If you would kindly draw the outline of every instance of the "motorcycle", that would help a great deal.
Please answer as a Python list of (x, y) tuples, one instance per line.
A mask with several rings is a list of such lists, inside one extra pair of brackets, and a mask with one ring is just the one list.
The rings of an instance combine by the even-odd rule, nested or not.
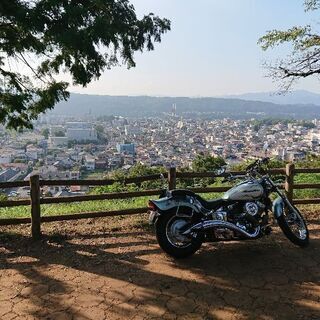
[[(232, 175), (224, 170), (219, 174), (224, 178), (223, 182), (238, 180), (243, 180), (228, 190), (220, 199), (207, 200), (189, 190), (182, 189), (166, 190), (161, 198), (156, 200), (149, 200), (148, 206), (149, 210), (149, 222), (155, 226), (156, 237), (159, 245), (166, 253), (175, 258), (184, 258), (192, 255), (200, 248), (203, 242), (211, 242), (233, 240), (257, 239), (270, 234), (272, 229), (270, 224), (269, 211), (273, 212), (275, 218), (286, 237), (297, 246), (306, 247), (309, 242), (309, 232), (305, 221), (298, 208), (294, 206), (271, 178), (266, 169), (270, 158), (263, 158), (255, 161), (247, 167), (244, 175)], [(275, 193), (279, 196), (273, 202), (270, 198), (271, 193)]]

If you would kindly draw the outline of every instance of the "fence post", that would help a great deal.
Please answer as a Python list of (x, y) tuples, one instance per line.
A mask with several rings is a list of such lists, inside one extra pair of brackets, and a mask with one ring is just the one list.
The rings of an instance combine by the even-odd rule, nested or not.
[(175, 167), (171, 167), (169, 170), (168, 175), (168, 182), (169, 190), (172, 190), (176, 188), (176, 169)]
[(285, 186), (285, 190), (287, 197), (290, 202), (292, 202), (293, 198), (294, 177), (294, 172), (295, 166), (293, 163), (288, 163), (286, 166), (286, 175)]
[(39, 179), (39, 175), (34, 175), (30, 177), (30, 182), (31, 210), (31, 229), (32, 237), (35, 241), (36, 240), (40, 239), (41, 235), (41, 226), (40, 207), (40, 190)]

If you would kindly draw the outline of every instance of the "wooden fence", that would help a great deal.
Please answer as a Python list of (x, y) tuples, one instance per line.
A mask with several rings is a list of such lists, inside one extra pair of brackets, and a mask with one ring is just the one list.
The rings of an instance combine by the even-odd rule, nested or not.
[[(101, 180), (40, 180), (38, 175), (31, 176), (30, 181), (0, 182), (0, 189), (20, 187), (30, 187), (30, 199), (10, 200), (0, 202), (0, 207), (12, 207), (30, 205), (31, 211), (30, 218), (6, 218), (0, 219), (0, 225), (9, 225), (31, 223), (31, 231), (33, 239), (39, 239), (41, 235), (41, 223), (44, 222), (81, 219), (122, 215), (129, 215), (146, 213), (147, 207), (137, 208), (130, 208), (123, 210), (100, 212), (86, 212), (73, 214), (69, 214), (46, 216), (41, 216), (41, 204), (49, 204), (79, 202), (97, 200), (124, 199), (146, 196), (156, 196), (161, 194), (161, 189), (127, 192), (122, 192), (93, 195), (85, 195), (51, 198), (53, 197), (41, 197), (41, 187), (46, 186), (102, 186), (111, 185), (117, 182), (128, 184), (132, 183), (139, 184), (145, 181), (152, 181), (161, 179), (159, 174), (124, 179), (122, 181), (109, 179)], [(320, 173), (320, 168), (295, 168), (294, 164), (290, 163), (284, 168), (270, 169), (269, 174), (285, 175), (285, 182), (283, 186), (288, 197), (294, 204), (320, 204), (320, 198), (306, 199), (293, 199), (293, 189), (320, 189), (320, 184), (298, 184), (294, 183), (294, 175), (300, 173)], [(206, 178), (213, 178), (218, 176), (213, 172), (198, 173), (194, 172), (177, 172), (175, 168), (170, 168), (164, 176), (167, 180), (169, 189), (175, 189), (177, 179)], [(224, 186), (222, 187), (188, 188), (197, 193), (224, 192), (228, 190), (231, 186)], [(236, 174), (243, 174), (246, 172), (238, 172), (230, 172)]]

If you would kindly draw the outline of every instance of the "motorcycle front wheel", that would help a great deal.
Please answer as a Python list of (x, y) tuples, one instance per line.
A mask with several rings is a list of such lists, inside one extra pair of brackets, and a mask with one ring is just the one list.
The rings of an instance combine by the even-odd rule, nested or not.
[(169, 212), (159, 216), (155, 226), (156, 228), (156, 234), (157, 240), (161, 248), (169, 255), (175, 258), (185, 258), (194, 254), (201, 246), (203, 241), (202, 236), (198, 234), (193, 237), (188, 237), (182, 234), (182, 233), (189, 224), (190, 226), (190, 219), (188, 218), (175, 216), (175, 212)]
[(281, 216), (277, 219), (279, 226), (288, 239), (297, 246), (304, 247), (308, 246), (309, 242), (309, 232), (305, 221), (298, 208), (292, 205), (288, 205)]

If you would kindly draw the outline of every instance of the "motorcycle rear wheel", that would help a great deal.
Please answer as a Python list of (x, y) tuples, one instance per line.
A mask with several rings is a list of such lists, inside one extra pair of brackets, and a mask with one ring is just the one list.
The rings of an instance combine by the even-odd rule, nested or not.
[(305, 221), (298, 208), (292, 205), (289, 206), (279, 218), (277, 218), (279, 226), (288, 239), (297, 246), (304, 247), (308, 246), (309, 242), (309, 232)]
[(174, 212), (169, 212), (159, 216), (156, 225), (156, 234), (157, 240), (160, 246), (164, 252), (173, 257), (178, 259), (185, 258), (194, 254), (201, 246), (203, 241), (203, 237), (198, 234), (194, 237), (187, 237), (183, 235), (179, 230), (184, 228), (190, 222), (189, 218), (177, 217)]

